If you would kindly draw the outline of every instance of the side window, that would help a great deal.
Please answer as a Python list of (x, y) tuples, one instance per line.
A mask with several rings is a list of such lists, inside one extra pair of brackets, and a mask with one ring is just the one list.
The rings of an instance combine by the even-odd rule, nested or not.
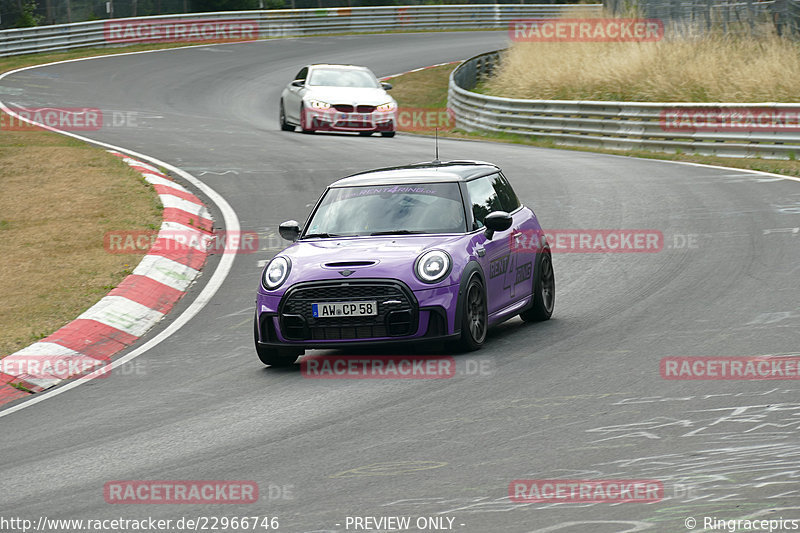
[(491, 212), (503, 209), (492, 182), (499, 175), (492, 175), (470, 181), (466, 184), (472, 211), (474, 218), (474, 227), (471, 229), (478, 229), (484, 227), (484, 218)]
[(509, 182), (501, 173), (496, 175), (492, 176), (492, 181), (493, 187), (496, 192), (503, 210), (510, 213), (520, 207), (520, 202)]
[(297, 80), (306, 80), (308, 73), (308, 67), (304, 67), (295, 77), (294, 79)]

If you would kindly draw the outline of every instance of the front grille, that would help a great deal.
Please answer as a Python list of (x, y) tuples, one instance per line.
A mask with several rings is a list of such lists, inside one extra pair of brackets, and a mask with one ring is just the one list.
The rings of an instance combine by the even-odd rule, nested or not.
[(376, 106), (372, 105), (358, 105), (357, 108), (357, 112), (360, 113), (371, 113), (376, 110)]
[[(413, 334), (416, 330), (418, 316), (417, 303), (410, 290), (401, 283), (380, 281), (353, 281), (349, 282), (315, 282), (294, 287), (284, 296), (280, 309), (281, 331), (288, 340), (353, 340), (382, 337), (404, 336)], [(377, 302), (378, 314), (374, 316), (323, 318), (314, 318), (312, 312), (312, 303), (329, 303), (347, 301), (373, 301)]]
[(333, 106), (337, 111), (345, 113), (352, 113), (354, 110), (354, 105), (338, 104)]

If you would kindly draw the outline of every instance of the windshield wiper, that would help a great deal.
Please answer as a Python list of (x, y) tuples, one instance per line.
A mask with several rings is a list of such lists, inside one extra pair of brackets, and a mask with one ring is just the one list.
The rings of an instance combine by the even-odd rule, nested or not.
[(423, 234), (427, 232), (421, 231), (409, 230), (401, 229), (394, 230), (375, 232), (370, 234), (371, 236), (386, 235), (395, 235), (416, 234)]
[(344, 235), (335, 234), (331, 233), (314, 233), (310, 234), (307, 234), (302, 237), (302, 239), (315, 238), (328, 238), (343, 237)]

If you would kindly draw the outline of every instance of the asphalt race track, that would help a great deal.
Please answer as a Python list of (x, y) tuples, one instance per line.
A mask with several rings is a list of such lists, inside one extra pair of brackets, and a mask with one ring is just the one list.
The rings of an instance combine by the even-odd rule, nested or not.
[[(221, 194), (237, 212), (243, 230), (260, 232), (263, 251), (237, 256), (230, 274), (212, 301), (181, 330), (110, 377), (93, 381), (0, 419), (0, 515), (29, 518), (171, 518), (207, 516), (275, 516), (286, 532), (346, 531), (347, 516), (450, 517), (454, 532), (686, 532), (685, 519), (724, 518), (800, 518), (800, 386), (794, 381), (662, 380), (658, 362), (669, 356), (749, 356), (800, 353), (800, 183), (752, 173), (587, 153), (468, 141), (441, 140), (443, 159), (474, 158), (498, 163), (546, 228), (656, 229), (664, 232), (664, 250), (657, 253), (553, 254), (558, 291), (554, 319), (544, 324), (525, 324), (517, 318), (492, 331), (482, 352), (456, 356), (458, 375), (444, 380), (318, 380), (304, 378), (298, 369), (270, 370), (257, 361), (252, 344), (253, 305), (262, 261), (278, 252), (277, 224), (286, 219), (302, 220), (326, 183), (363, 169), (433, 159), (431, 138), (401, 134), (393, 139), (350, 135), (283, 133), (277, 126), (277, 103), (281, 89), (301, 66), (314, 61), (365, 64), (382, 76), (504, 47), (506, 32), (450, 32), (438, 34), (320, 37), (200, 47), (82, 61), (29, 70), (4, 78), (3, 85), (25, 91), (3, 101), (26, 106), (98, 107), (106, 113), (133, 113), (128, 123), (84, 135), (156, 157), (190, 172)], [(111, 505), (104, 502), (103, 485), (114, 480), (194, 480), (256, 480), (261, 501), (250, 505)], [(508, 500), (508, 484), (515, 479), (654, 479), (664, 483), (664, 499), (658, 503), (513, 503)], [(215, 256), (173, 317), (196, 296), (220, 259)]]

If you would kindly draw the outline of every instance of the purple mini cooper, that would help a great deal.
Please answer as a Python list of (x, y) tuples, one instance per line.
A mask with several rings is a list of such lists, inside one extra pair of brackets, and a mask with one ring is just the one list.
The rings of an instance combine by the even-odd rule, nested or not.
[(255, 345), (260, 361), (271, 366), (290, 366), (308, 348), (338, 348), (399, 342), (452, 341), (465, 351), (477, 350), (484, 343), (488, 327), (518, 315), (525, 321), (549, 320), (554, 308), (555, 282), (549, 245), (541, 238), (533, 245), (519, 246), (520, 241), (530, 244), (543, 233), (533, 212), (522, 204), (498, 166), (478, 161), (432, 162), (361, 172), (335, 182), (324, 191), (303, 228), (293, 220), (279, 225), (282, 238), (295, 242), (269, 261), (262, 274), (256, 302)]

